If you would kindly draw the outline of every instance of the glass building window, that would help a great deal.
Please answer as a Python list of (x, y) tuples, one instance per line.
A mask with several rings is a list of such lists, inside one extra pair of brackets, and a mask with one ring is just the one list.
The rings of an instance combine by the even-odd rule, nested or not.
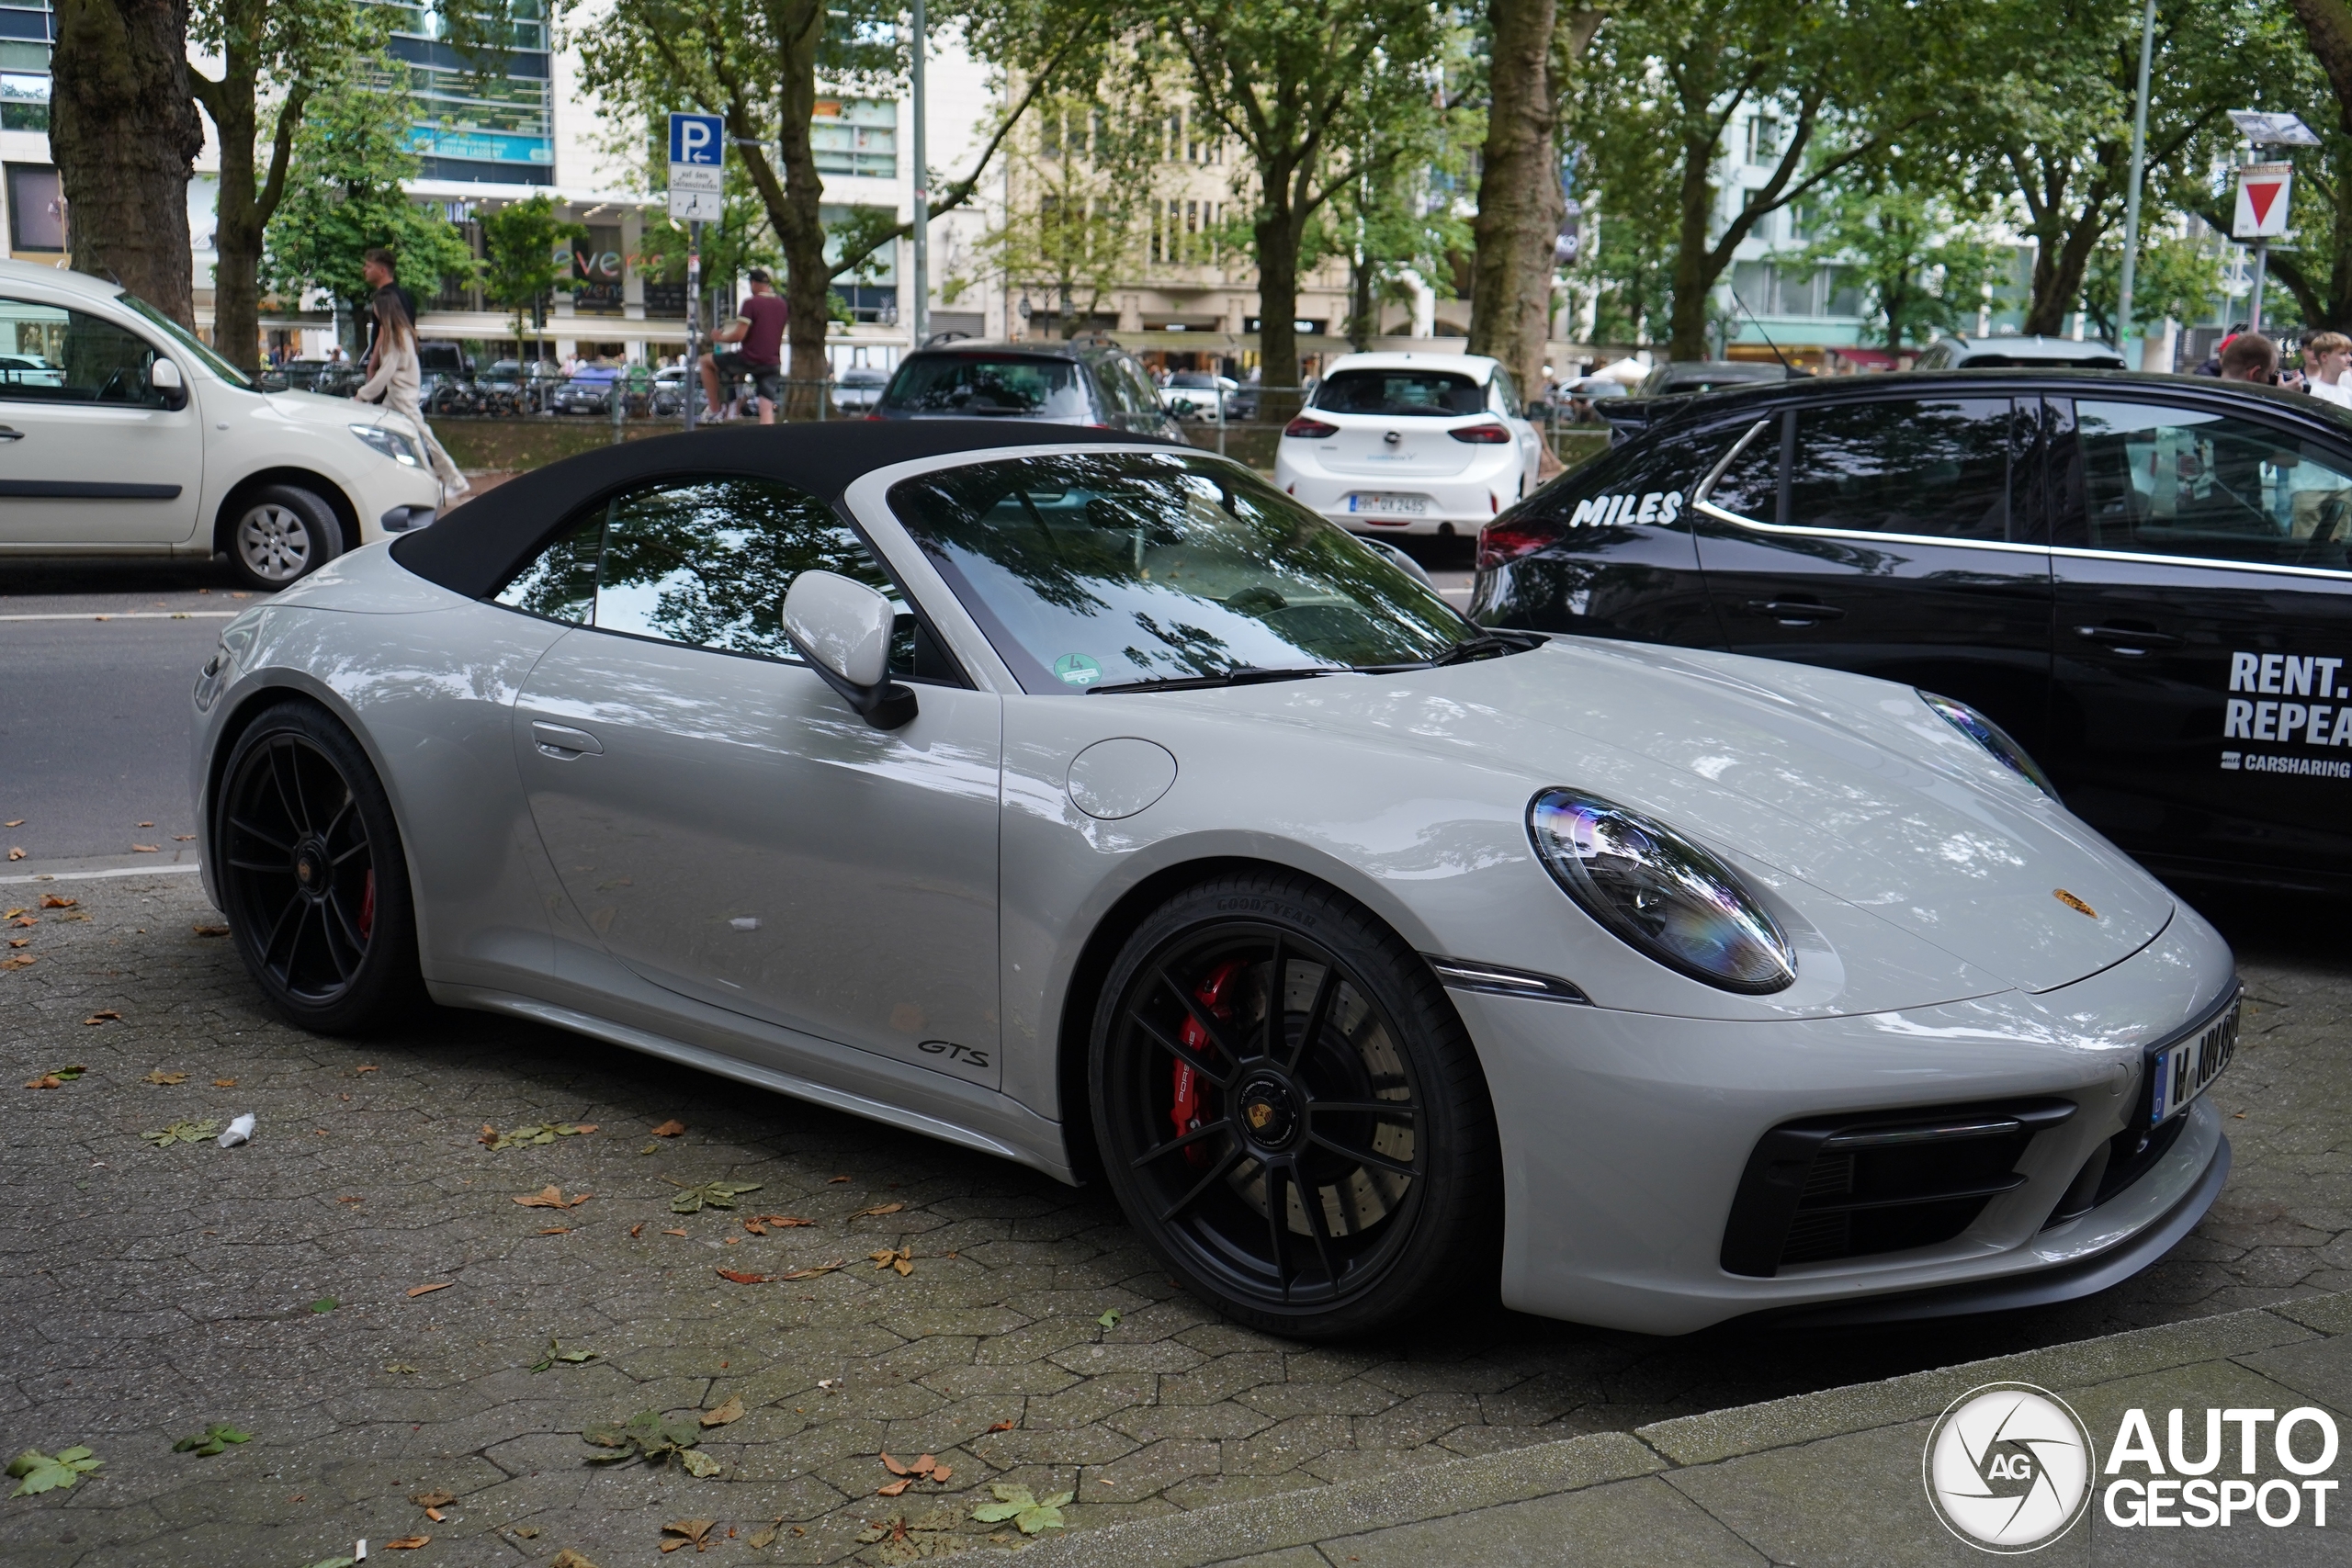
[(47, 132), (51, 93), (50, 55), (55, 30), (54, 17), (49, 0), (0, 0), (0, 129)]
[(898, 103), (894, 100), (854, 99), (819, 99), (812, 118), (812, 146), (818, 172), (822, 175), (895, 178), (898, 172)]
[(551, 185), (554, 170), (549, 58), (544, 0), (512, 0), (510, 45), (503, 53), (503, 75), (475, 75), (480, 62), (448, 42), (451, 0), (433, 0), (424, 5), (388, 4), (393, 33), (390, 51), (398, 76), (385, 85), (405, 89), (413, 103), (411, 146), (422, 160), (419, 175), (425, 179), (530, 185)]
[(58, 172), (53, 166), (9, 164), (6, 167), (10, 249), (16, 252), (62, 252), (67, 247), (64, 210)]

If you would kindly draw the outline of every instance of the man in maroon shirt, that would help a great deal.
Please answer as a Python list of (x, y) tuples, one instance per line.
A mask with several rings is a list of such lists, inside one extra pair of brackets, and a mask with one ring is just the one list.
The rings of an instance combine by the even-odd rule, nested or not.
[(772, 424), (780, 393), (782, 343), (788, 317), (788, 306), (774, 290), (769, 274), (756, 267), (747, 274), (752, 295), (741, 304), (740, 317), (713, 333), (713, 343), (741, 347), (703, 355), (699, 367), (710, 418), (724, 419), (720, 407), (721, 379), (749, 376), (753, 383), (762, 424)]

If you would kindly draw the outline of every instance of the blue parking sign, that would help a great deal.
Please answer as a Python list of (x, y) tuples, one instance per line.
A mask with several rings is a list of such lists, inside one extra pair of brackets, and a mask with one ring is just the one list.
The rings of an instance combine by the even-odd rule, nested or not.
[(669, 162), (673, 165), (720, 167), (723, 162), (724, 138), (720, 115), (673, 111), (670, 116)]

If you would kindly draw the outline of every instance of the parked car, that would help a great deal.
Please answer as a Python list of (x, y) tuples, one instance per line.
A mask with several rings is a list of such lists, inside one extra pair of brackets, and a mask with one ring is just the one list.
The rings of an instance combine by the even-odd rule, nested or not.
[(2078, 341), (2058, 337), (2020, 335), (1975, 337), (1951, 336), (1934, 342), (1917, 357), (1912, 367), (1916, 370), (2021, 367), (2048, 368), (2065, 367), (2122, 370), (2128, 368), (2123, 358), (2112, 344), (2098, 340)]
[(1259, 404), (1258, 389), (1228, 377), (1204, 372), (1185, 371), (1172, 373), (1167, 385), (1160, 389), (1161, 402), (1176, 419), (1209, 423), (1238, 423), (1255, 419)]
[(1791, 378), (1792, 372), (1780, 363), (1738, 360), (1670, 361), (1657, 365), (1632, 393), (1638, 398), (1652, 398), (1686, 395), (1761, 383), (1774, 383)]
[(890, 379), (889, 373), (876, 367), (859, 366), (847, 368), (840, 372), (833, 384), (832, 401), (834, 408), (843, 412), (866, 412), (879, 404)]
[(1492, 357), (1423, 352), (1345, 355), (1332, 364), (1300, 414), (1285, 426), (1276, 452), (1275, 482), (1311, 509), (1354, 530), (1445, 536), (1473, 532), (1536, 487), (1542, 452), (1542, 438), (1525, 416), (1509, 372)]
[(585, 366), (553, 385), (548, 393), (545, 405), (552, 414), (609, 414), (615, 390), (622, 374), (619, 367), (605, 366)]
[(417, 344), (420, 362), (420, 404), (429, 412), (433, 410), (445, 389), (469, 388), (475, 370), (474, 361), (458, 342), (420, 339)]
[(40, 343), (51, 368), (0, 377), (0, 555), (173, 556), (205, 559), (223, 552), (248, 586), (276, 590), (361, 544), (433, 522), (444, 498), (409, 425), (380, 407), (295, 391), (267, 392), (168, 317), (115, 285), (81, 273), (18, 262), (0, 262), (0, 328), (15, 344)]
[(1093, 425), (1179, 441), (1184, 439), (1141, 365), (1106, 338), (998, 344), (962, 339), (912, 352), (902, 358), (871, 416), (888, 420), (942, 418), (1023, 419), (1056, 423)]
[(1359, 1335), (1497, 1290), (1516, 1309), (1649, 1333), (1681, 1333), (1755, 1312), (1915, 1317), (2081, 1297), (2154, 1262), (2207, 1212), (2229, 1163), (2209, 1086), (2230, 1060), (2240, 994), (2229, 949), (2204, 921), (2044, 794), (1965, 710), (1885, 682), (1762, 660), (1479, 630), (1419, 580), (1233, 461), (1126, 434), (1004, 420), (753, 427), (607, 447), (522, 475), (467, 505), (464, 525), (401, 539), (229, 624), (192, 694), (202, 874), (257, 992), (300, 1027), (356, 1029), (419, 996), (554, 1026), (1107, 1188), (1164, 1270), (1234, 1321), (1292, 1336)]
[(1877, 675), (1962, 699), (2018, 739), (2077, 816), (2165, 874), (2352, 892), (2352, 422), (2316, 399), (2207, 378), (2091, 371), (2009, 369), (1828, 379), (1667, 404), (1635, 436), (1496, 522), (1482, 538), (1472, 613), (1484, 623), (1744, 652)]

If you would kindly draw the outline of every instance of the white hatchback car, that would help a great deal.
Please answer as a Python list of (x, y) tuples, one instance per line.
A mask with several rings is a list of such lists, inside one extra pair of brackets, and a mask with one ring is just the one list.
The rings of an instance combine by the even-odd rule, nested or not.
[(1537, 487), (1542, 438), (1525, 416), (1510, 375), (1496, 359), (1479, 355), (1375, 352), (1343, 356), (1332, 365), (1304, 411), (1285, 427), (1276, 453), (1275, 483), (1311, 509), (1356, 532), (1434, 535), (1474, 534), (1496, 514)]
[(224, 551), (241, 577), (257, 589), (279, 589), (347, 549), (433, 522), (444, 499), (410, 424), (379, 406), (293, 391), (266, 392), (175, 321), (119, 287), (74, 271), (0, 261), (0, 555), (167, 555), (207, 558)]

